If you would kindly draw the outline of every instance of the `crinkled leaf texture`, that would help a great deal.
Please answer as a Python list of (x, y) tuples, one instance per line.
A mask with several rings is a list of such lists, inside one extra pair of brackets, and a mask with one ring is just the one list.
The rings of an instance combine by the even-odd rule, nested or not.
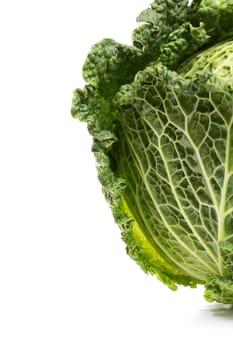
[(96, 158), (99, 177), (106, 198), (110, 205), (127, 247), (127, 253), (148, 273), (154, 274), (174, 291), (178, 284), (194, 287), (198, 284), (204, 284), (206, 288), (205, 296), (207, 300), (233, 304), (233, 78), (233, 1), (193, 0), (191, 7), (187, 1), (157, 0), (152, 3), (149, 9), (142, 12), (138, 19), (142, 24), (133, 32), (133, 45), (129, 46), (117, 43), (108, 38), (93, 46), (84, 64), (83, 75), (88, 84), (82, 90), (78, 89), (74, 92), (72, 115), (87, 123), (89, 131), (93, 138), (93, 151)]

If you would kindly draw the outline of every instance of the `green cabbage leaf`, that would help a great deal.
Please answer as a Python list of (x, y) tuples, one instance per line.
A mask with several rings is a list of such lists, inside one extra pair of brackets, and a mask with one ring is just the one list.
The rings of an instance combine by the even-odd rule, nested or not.
[(72, 105), (72, 115), (87, 123), (89, 131), (93, 138), (93, 149), (96, 159), (99, 179), (105, 196), (111, 208), (116, 222), (120, 227), (127, 252), (146, 272), (156, 276), (171, 289), (176, 290), (178, 285), (194, 287), (198, 284), (205, 285), (205, 300), (233, 304), (233, 0), (195, 0), (190, 4), (185, 0), (156, 0), (136, 18), (140, 24), (133, 32), (131, 46), (118, 43), (111, 39), (105, 39), (92, 47), (83, 67), (83, 76), (87, 84), (84, 88), (75, 90)]

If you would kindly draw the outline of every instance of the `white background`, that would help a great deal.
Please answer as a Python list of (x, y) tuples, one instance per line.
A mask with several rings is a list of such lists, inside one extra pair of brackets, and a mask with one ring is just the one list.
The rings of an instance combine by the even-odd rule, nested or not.
[(136, 0), (42, 1), (8, 0), (0, 3), (0, 349), (86, 350), (98, 349), (102, 350), (177, 349), (186, 349), (231, 347), (233, 331), (233, 311), (227, 306), (206, 303), (202, 296), (203, 289), (180, 288), (178, 292), (172, 292), (153, 277), (145, 275), (136, 264), (127, 257), (120, 233), (113, 220), (110, 210), (104, 200), (96, 177), (95, 162), (90, 150), (92, 143), (85, 126), (70, 116), (72, 93), (75, 88), (83, 86), (81, 71), (82, 65), (90, 46), (104, 37), (110, 37), (125, 43), (130, 43), (131, 33), (136, 24), (135, 19), (139, 12), (148, 6), (148, 0)]

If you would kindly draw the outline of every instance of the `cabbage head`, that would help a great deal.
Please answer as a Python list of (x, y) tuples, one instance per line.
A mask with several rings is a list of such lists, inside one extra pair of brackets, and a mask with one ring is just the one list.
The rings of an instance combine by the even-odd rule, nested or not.
[(105, 196), (110, 205), (116, 222), (120, 228), (127, 252), (146, 272), (154, 275), (174, 291), (180, 285), (194, 287), (198, 284), (205, 285), (205, 300), (233, 304), (233, 0), (194, 0), (191, 4), (186, 0), (156, 0), (136, 18), (139, 24), (132, 34), (132, 45), (126, 45), (107, 38), (92, 47), (83, 67), (83, 76), (87, 84), (84, 88), (75, 90), (72, 105), (72, 115), (87, 123), (89, 131), (93, 138), (93, 149), (96, 159), (99, 179)]

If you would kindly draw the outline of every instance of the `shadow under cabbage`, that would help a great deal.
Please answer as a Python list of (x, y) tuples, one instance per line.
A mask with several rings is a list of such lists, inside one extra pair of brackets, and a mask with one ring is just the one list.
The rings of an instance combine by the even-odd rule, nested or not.
[(221, 304), (215, 303), (211, 305), (208, 305), (206, 309), (205, 310), (201, 310), (203, 311), (214, 317), (222, 318), (226, 319), (233, 320), (233, 305), (231, 304)]

